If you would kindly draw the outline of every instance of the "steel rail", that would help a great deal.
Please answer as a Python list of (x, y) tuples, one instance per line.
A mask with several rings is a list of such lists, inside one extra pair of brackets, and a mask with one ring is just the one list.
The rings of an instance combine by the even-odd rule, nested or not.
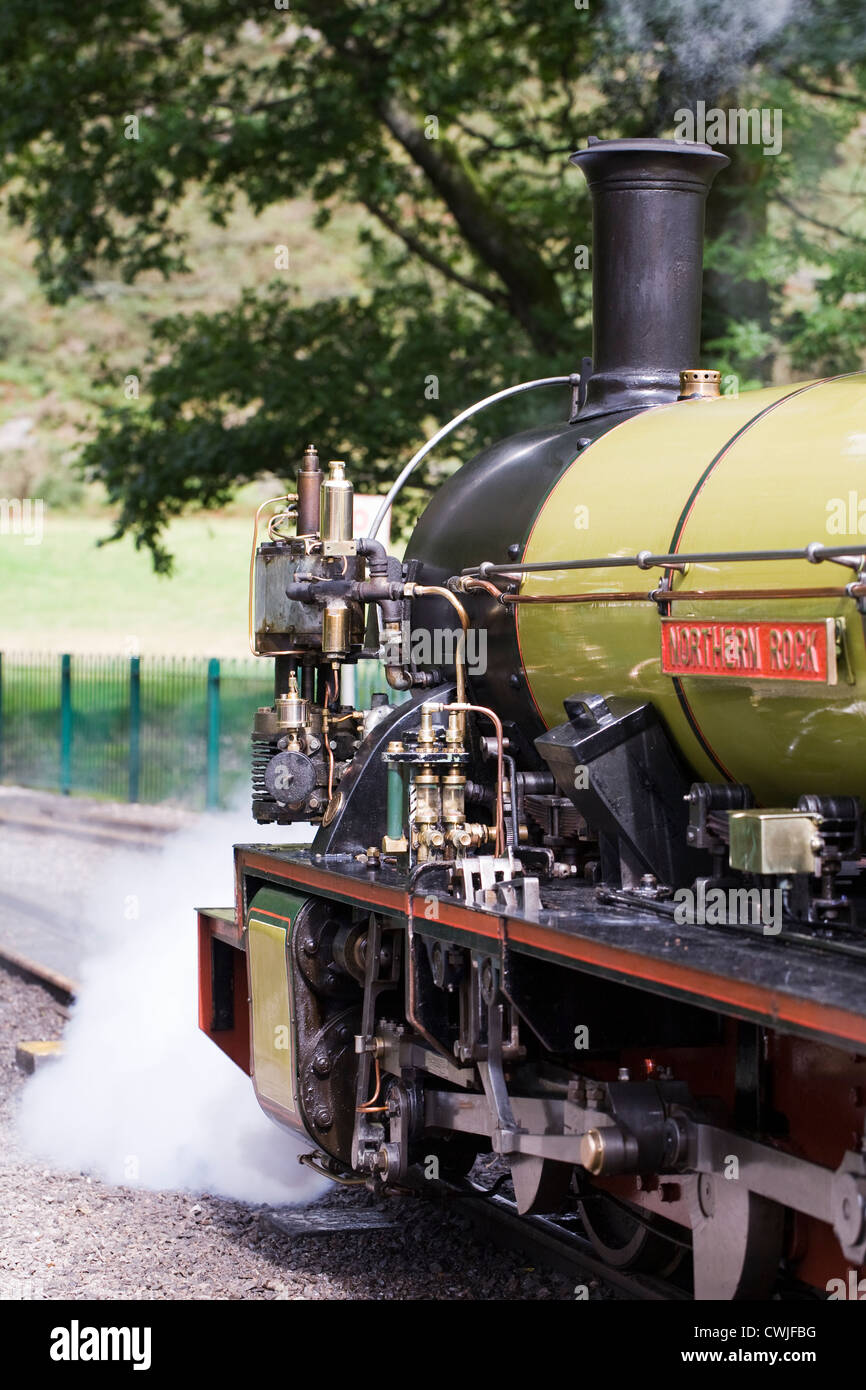
[(0, 944), (0, 968), (10, 974), (42, 986), (62, 1005), (68, 1006), (74, 1001), (79, 987), (77, 983), (68, 977), (21, 954), (4, 944)]
[(480, 1185), (466, 1179), (458, 1184), (440, 1180), (418, 1182), (418, 1190), (431, 1197), (459, 1201), (459, 1209), (492, 1240), (503, 1248), (520, 1249), (548, 1266), (568, 1275), (588, 1275), (618, 1289), (636, 1300), (663, 1301), (691, 1301), (691, 1294), (676, 1285), (650, 1275), (628, 1273), (606, 1263), (597, 1253), (589, 1240), (547, 1216), (520, 1216), (513, 1202), (498, 1193), (490, 1194)]

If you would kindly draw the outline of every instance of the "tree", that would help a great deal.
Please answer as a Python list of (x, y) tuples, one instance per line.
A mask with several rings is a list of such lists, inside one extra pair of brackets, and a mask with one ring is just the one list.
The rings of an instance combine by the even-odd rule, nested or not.
[[(589, 0), (512, 0), (504, 6), (474, 6), (455, 0), (290, 0), (260, 0), (243, 14), (232, 0), (41, 0), (6, 0), (0, 14), (0, 59), (6, 78), (0, 130), (7, 207), (38, 241), (38, 268), (49, 299), (64, 300), (107, 264), (130, 281), (146, 269), (170, 274), (184, 267), (184, 246), (171, 215), (186, 190), (200, 188), (217, 223), (242, 193), (256, 210), (301, 194), (312, 199), (323, 227), (339, 204), (363, 209), (369, 272), (362, 295), (306, 305), (285, 273), (259, 298), (245, 295), (229, 313), (172, 317), (154, 327), (154, 360), (140, 397), (108, 409), (84, 462), (119, 507), (117, 534), (131, 531), (165, 567), (164, 521), (190, 504), (219, 505), (237, 484), (267, 470), (289, 476), (308, 436), (351, 458), (356, 478), (380, 488), (417, 441), (424, 416), (445, 420), (472, 399), (523, 375), (571, 371), (589, 348), (589, 274), (578, 268), (574, 245), (589, 241), (588, 196), (566, 157), (589, 135), (670, 134), (676, 110), (697, 100), (778, 107), (785, 113), (787, 139), (778, 158), (737, 145), (734, 169), (711, 194), (706, 338), (714, 359), (746, 381), (768, 376), (782, 351), (800, 368), (854, 362), (863, 309), (838, 300), (841, 277), (866, 281), (862, 244), (814, 214), (816, 176), (839, 164), (841, 145), (859, 120), (866, 59), (857, 0), (815, 0), (805, 18), (770, 0), (756, 18), (752, 0), (736, 0), (706, 22), (697, 0)], [(803, 264), (832, 269), (812, 317), (790, 307), (782, 292), (788, 275)], [(456, 448), (463, 454), (527, 418), (525, 402), (463, 431)]]

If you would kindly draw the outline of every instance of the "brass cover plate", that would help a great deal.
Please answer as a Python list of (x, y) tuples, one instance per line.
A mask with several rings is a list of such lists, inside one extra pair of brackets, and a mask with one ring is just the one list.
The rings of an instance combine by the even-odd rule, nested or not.
[(818, 818), (809, 812), (786, 809), (750, 809), (729, 813), (730, 844), (730, 863), (732, 868), (746, 873), (763, 874), (814, 874), (820, 871), (820, 860), (813, 845), (820, 825)]
[(264, 921), (253, 910), (249, 917), (247, 947), (249, 960), (252, 1001), (252, 1043), (255, 1087), (259, 1095), (290, 1112), (295, 1112), (295, 1079), (294, 1034), (287, 960), (287, 934), (285, 926)]

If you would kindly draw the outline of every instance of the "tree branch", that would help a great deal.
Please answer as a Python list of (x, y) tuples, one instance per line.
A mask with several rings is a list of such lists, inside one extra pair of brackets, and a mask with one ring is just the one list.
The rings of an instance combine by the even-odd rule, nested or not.
[(526, 330), (537, 349), (549, 352), (565, 326), (565, 313), (555, 276), (536, 250), (522, 239), (508, 221), (496, 212), (462, 166), (455, 150), (452, 157), (444, 152), (442, 141), (430, 140), (394, 97), (386, 97), (380, 102), (379, 111), (385, 126), (426, 175), (451, 212), (466, 241), (478, 257), (499, 276), (507, 290), (509, 309)]
[(814, 226), (852, 241), (857, 244), (866, 246), (866, 239), (855, 234), (821, 220), (804, 212), (783, 195), (776, 193), (775, 199), (798, 217)]
[(473, 293), (482, 297), (495, 306), (508, 308), (508, 297), (502, 292), (490, 289), (455, 270), (444, 258), (427, 246), (412, 233), (403, 228), (385, 209), (366, 198), (361, 198), (363, 206), (414, 253), (450, 280)]
[(570, 144), (559, 148), (547, 148), (539, 141), (531, 136), (506, 144), (499, 143), (481, 132), (474, 129), (463, 118), (457, 118), (456, 123), (465, 133), (481, 142), (489, 151), (497, 153), (511, 153), (523, 150), (531, 150), (541, 157), (548, 158), (572, 152), (574, 147)]
[(800, 89), (812, 95), (855, 104), (862, 110), (866, 110), (866, 98), (861, 94), (855, 94), (817, 87), (805, 81), (798, 75), (795, 80)]

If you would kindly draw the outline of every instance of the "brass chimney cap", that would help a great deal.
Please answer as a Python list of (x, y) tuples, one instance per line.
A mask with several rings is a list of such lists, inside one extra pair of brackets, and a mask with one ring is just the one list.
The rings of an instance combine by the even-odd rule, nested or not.
[(695, 398), (714, 399), (720, 396), (721, 373), (717, 371), (700, 369), (685, 369), (680, 371), (680, 394), (677, 400), (683, 400)]

